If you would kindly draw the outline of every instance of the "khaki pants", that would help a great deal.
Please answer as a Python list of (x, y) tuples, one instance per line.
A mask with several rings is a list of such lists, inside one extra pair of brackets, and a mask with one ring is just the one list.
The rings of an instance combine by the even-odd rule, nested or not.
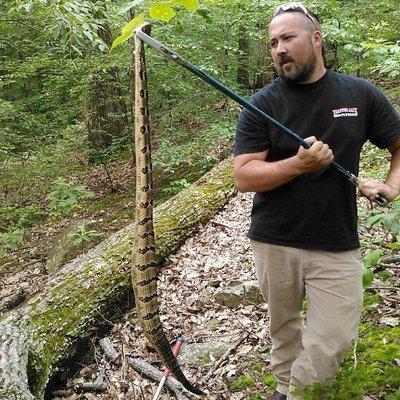
[[(357, 337), (358, 327), (363, 298), (362, 279), (362, 269), (357, 250), (341, 252), (333, 252), (305, 250), (252, 241), (256, 269), (262, 294), (267, 302), (270, 321), (270, 333), (272, 341), (271, 356), (272, 371), (278, 382), (277, 391), (287, 394), (289, 400), (302, 399), (301, 395), (288, 394), (294, 388), (301, 389), (319, 382), (327, 385), (336, 374), (343, 360), (345, 351)], [(304, 328), (301, 312), (305, 293), (307, 297), (306, 327)]]

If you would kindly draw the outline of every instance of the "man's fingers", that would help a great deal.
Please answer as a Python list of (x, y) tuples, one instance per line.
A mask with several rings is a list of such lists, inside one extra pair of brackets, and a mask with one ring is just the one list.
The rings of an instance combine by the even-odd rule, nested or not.
[(387, 186), (378, 180), (374, 179), (367, 179), (362, 181), (361, 181), (359, 185), (359, 190), (361, 194), (371, 200), (372, 200), (379, 196), (385, 195), (386, 193)]
[(313, 142), (317, 141), (317, 139), (315, 136), (311, 136), (306, 138), (303, 140), (310, 144), (315, 143)]

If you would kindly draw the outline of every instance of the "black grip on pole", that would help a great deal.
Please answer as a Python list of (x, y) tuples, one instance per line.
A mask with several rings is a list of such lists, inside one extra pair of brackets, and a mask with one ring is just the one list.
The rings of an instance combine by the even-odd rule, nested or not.
[(379, 195), (372, 200), (378, 205), (382, 207), (387, 207), (389, 204), (388, 200), (382, 196), (380, 195)]

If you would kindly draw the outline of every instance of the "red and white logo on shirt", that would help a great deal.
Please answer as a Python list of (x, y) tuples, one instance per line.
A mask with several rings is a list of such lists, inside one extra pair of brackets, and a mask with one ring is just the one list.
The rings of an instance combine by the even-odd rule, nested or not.
[(352, 107), (354, 108), (346, 108), (334, 109), (332, 110), (334, 119), (335, 118), (346, 117), (354, 117), (358, 116), (358, 108), (356, 107)]

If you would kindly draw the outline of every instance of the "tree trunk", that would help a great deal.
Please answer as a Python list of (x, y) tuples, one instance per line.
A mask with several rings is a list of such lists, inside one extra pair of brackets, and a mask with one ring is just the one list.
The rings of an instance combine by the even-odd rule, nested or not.
[[(42, 399), (47, 382), (62, 360), (74, 354), (76, 344), (79, 339), (89, 336), (89, 328), (95, 325), (100, 316), (105, 315), (121, 293), (127, 293), (131, 290), (130, 285), (131, 252), (133, 239), (131, 224), (106, 240), (87, 254), (69, 263), (52, 278), (42, 292), (18, 309), (12, 311), (0, 318), (0, 396), (1, 400), (22, 399)], [(168, 255), (175, 251), (198, 226), (210, 220), (235, 192), (232, 177), (232, 159), (230, 158), (221, 163), (189, 188), (156, 208), (155, 217), (155, 226), (157, 255), (160, 262)]]
[(245, 26), (241, 23), (239, 27), (238, 52), (238, 60), (237, 79), (237, 83), (246, 89), (249, 88), (249, 63), (250, 59), (249, 40), (246, 30)]
[(253, 86), (253, 90), (259, 89), (265, 86), (271, 79), (270, 69), (267, 63), (268, 58), (267, 45), (265, 38), (267, 34), (264, 24), (261, 22), (257, 24), (259, 36), (258, 43), (257, 68)]
[[(91, 148), (95, 150), (103, 150), (108, 148), (114, 140), (122, 137), (125, 129), (129, 123), (128, 113), (119, 76), (119, 69), (116, 67), (111, 67), (107, 69), (100, 69), (93, 72), (90, 86), (88, 96), (85, 103), (85, 121), (88, 131), (88, 137)], [(98, 33), (101, 39), (110, 47), (112, 43), (112, 33), (108, 24), (103, 23), (99, 29)]]

